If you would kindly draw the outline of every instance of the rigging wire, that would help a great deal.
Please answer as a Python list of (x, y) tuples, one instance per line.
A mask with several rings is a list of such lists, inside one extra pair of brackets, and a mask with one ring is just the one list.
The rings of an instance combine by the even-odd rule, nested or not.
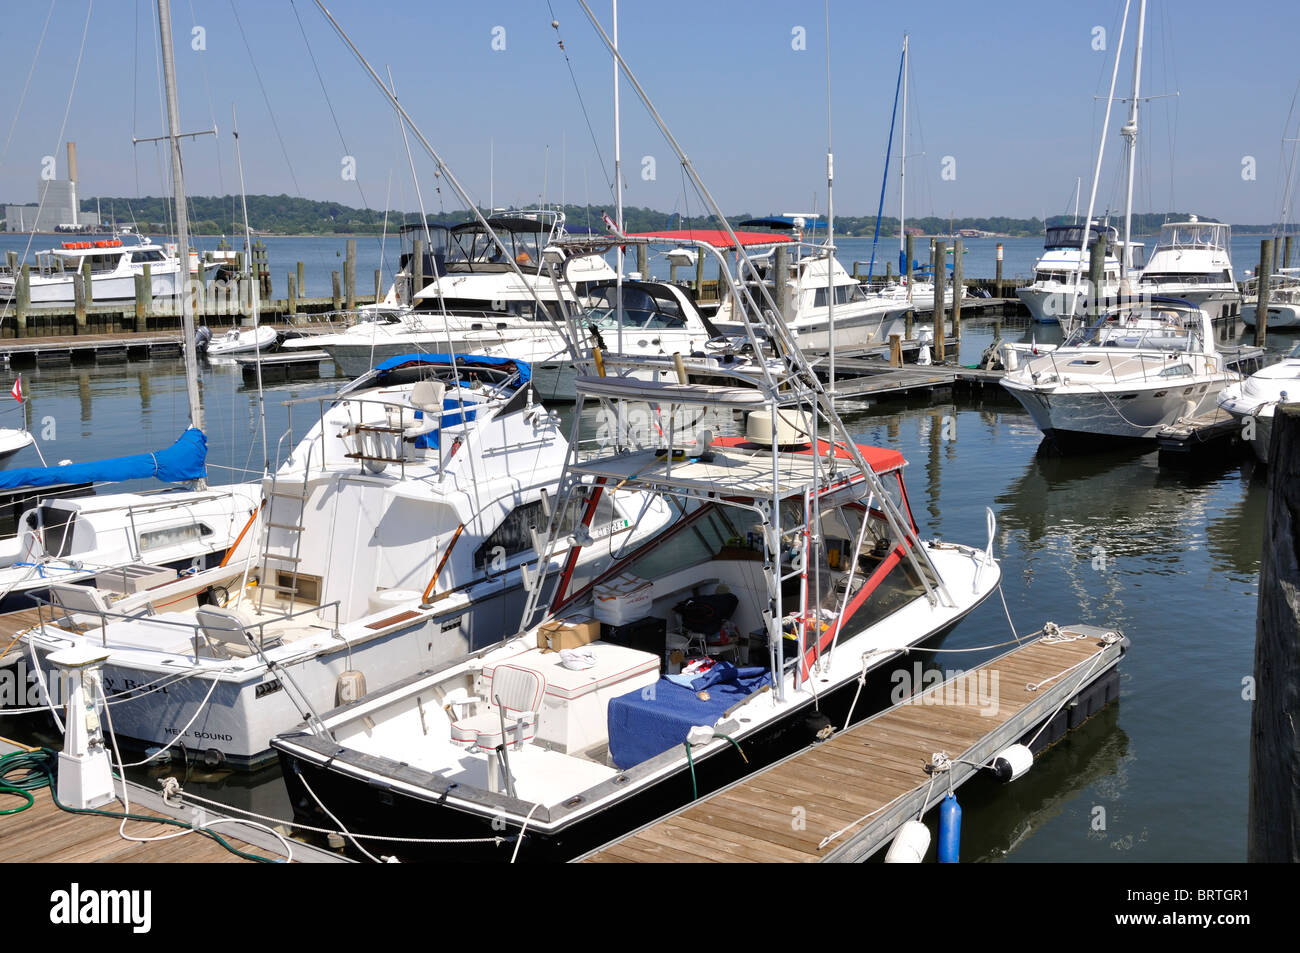
[(555, 16), (551, 0), (547, 0), (548, 9), (552, 17), (552, 26), (556, 33), (558, 46), (563, 56), (577, 96), (580, 108), (595, 150), (602, 173), (609, 184), (611, 200), (616, 202), (618, 193), (614, 182), (606, 167), (575, 73), (567, 50), (564, 44), (558, 20)]

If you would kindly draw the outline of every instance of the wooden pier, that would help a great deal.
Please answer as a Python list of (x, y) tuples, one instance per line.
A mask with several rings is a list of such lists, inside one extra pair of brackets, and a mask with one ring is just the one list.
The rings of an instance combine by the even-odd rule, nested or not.
[[(579, 858), (588, 862), (854, 862), (868, 858), (885, 846), (905, 821), (918, 817), (986, 766), (1007, 746), (1033, 738), (1031, 748), (1036, 755), (1118, 696), (1118, 663), (1128, 643), (1117, 631), (1077, 624), (1037, 637), (972, 671), (960, 674), (782, 761)], [(946, 769), (934, 771), (935, 756), (946, 755)]]
[(1243, 446), (1240, 424), (1225, 410), (1218, 408), (1194, 417), (1184, 417), (1161, 429), (1157, 436), (1160, 466), (1177, 466), (1206, 461), (1210, 458), (1226, 459), (1240, 455)]
[[(251, 863), (209, 837), (197, 833), (149, 842), (126, 840), (119, 833), (121, 818), (61, 810), (47, 787), (31, 791), (33, 806), (17, 813), (0, 816), (0, 855), (8, 862), (143, 863)], [(130, 814), (196, 824), (228, 819), (213, 809), (198, 817), (194, 811), (169, 807), (156, 791), (129, 781)], [(274, 836), (246, 825), (221, 823), (211, 829), (239, 851), (282, 861), (283, 848)], [(347, 858), (297, 841), (290, 841), (294, 862), (329, 863), (348, 862)], [(181, 829), (172, 824), (127, 820), (127, 832), (134, 837), (145, 838), (176, 833)], [(26, 748), (0, 739), (0, 755)], [(2, 794), (5, 808), (22, 806), (20, 797)], [(104, 811), (124, 812), (120, 800), (104, 805)]]

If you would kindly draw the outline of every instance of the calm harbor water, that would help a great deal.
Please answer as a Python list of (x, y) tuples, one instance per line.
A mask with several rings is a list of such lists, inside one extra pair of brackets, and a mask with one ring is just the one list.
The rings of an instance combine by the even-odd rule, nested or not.
[[(986, 506), (997, 516), (996, 550), (1003, 566), (1006, 604), (1019, 634), (1046, 623), (1092, 622), (1121, 628), (1134, 642), (1122, 668), (1121, 701), (1046, 753), (1025, 778), (1005, 787), (979, 781), (962, 789), (964, 860), (1244, 861), (1250, 704), (1242, 698), (1244, 680), (1252, 671), (1259, 552), (1267, 484), (1265, 474), (1245, 460), (1190, 474), (1160, 470), (1155, 453), (1126, 453), (1067, 458), (1041, 456), (1039, 434), (1015, 402), (994, 394), (978, 402), (889, 403), (846, 417), (860, 440), (897, 448), (908, 458), (907, 486), (922, 534), (982, 545), (986, 538)], [(22, 374), (30, 401), (22, 408), (35, 434), (52, 421), (52, 439), (39, 441), (46, 460), (83, 460), (168, 446), (187, 421), (182, 364), (177, 359), (112, 366), (31, 369)], [(236, 367), (204, 364), (201, 371), (214, 483), (256, 477), (262, 462), (257, 393), (244, 385)], [(289, 808), (276, 768), (251, 776), (204, 775), (190, 768), (185, 783), (237, 805), (284, 817)], [(1011, 637), (1001, 603), (994, 597), (971, 616), (942, 645), (949, 649), (992, 645)], [(329, 392), (340, 382), (324, 380), (279, 385), (264, 395), (271, 453), (288, 420), (280, 401)], [(962, 342), (962, 360), (972, 363), (991, 338), (989, 327), (970, 322)], [(938, 654), (933, 663), (949, 669), (974, 667), (983, 655)], [(30, 447), (10, 463), (13, 467), (39, 463)], [(1278, 334), (1269, 349), (1281, 353), (1292, 343)], [(1012, 334), (1044, 339), (1043, 329)], [(294, 421), (299, 435), (309, 423), (304, 416)]]

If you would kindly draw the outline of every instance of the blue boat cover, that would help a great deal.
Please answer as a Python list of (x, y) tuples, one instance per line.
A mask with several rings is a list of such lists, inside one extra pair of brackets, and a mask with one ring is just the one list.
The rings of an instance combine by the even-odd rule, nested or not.
[[(467, 367), (481, 366), (486, 367), (515, 367), (520, 375), (519, 387), (527, 384), (531, 378), (531, 368), (528, 363), (517, 359), (464, 354), (454, 355), (458, 366)], [(414, 364), (441, 365), (451, 365), (453, 358), (451, 354), (411, 353), (392, 357), (375, 366), (370, 373), (378, 376), (388, 371)]]
[(608, 708), (609, 753), (617, 768), (627, 769), (685, 742), (688, 733), (693, 726), (713, 726), (725, 711), (771, 682), (771, 674), (764, 667), (737, 668), (735, 681), (714, 683), (707, 687), (707, 699), (702, 701), (697, 690), (676, 684), (663, 677), (654, 686), (637, 690), (610, 700)]
[(50, 467), (33, 467), (0, 471), (0, 491), (25, 487), (45, 487), (63, 484), (113, 482), (154, 477), (163, 482), (176, 483), (205, 478), (206, 436), (199, 430), (191, 427), (170, 447), (161, 451), (84, 463)]

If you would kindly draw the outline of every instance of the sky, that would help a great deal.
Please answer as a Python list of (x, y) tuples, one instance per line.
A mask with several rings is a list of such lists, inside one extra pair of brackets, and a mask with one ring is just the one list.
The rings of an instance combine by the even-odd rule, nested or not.
[[(874, 215), (879, 201), (903, 35), (910, 34), (907, 215), (1040, 217), (1072, 211), (1077, 178), (1087, 208), (1125, 0), (1054, 2), (943, 0), (921, 3), (829, 0), (830, 136), (835, 159), (834, 204), (837, 215)], [(411, 118), (476, 203), (501, 207), (561, 202), (613, 207), (613, 61), (576, 0), (329, 0), (329, 9), (381, 76), (389, 71)], [(414, 179), (394, 112), (311, 0), (172, 0), (182, 131), (219, 130), (184, 143), (187, 192), (196, 196), (238, 192), (231, 108), (237, 110), (246, 191), (415, 210), (417, 180), (429, 212), (463, 208), (413, 137)], [(825, 210), (828, 124), (826, 2), (702, 0), (687, 4), (624, 3), (619, 11), (619, 50), (726, 214)], [(1293, 47), (1300, 30), (1300, 3), (1289, 0), (1232, 4), (1216, 0), (1150, 0), (1143, 59), (1140, 115), (1134, 209), (1139, 212), (1177, 209), (1242, 224), (1281, 220), (1286, 164), (1300, 115), (1289, 116), (1300, 75)], [(0, 62), (0, 202), (33, 202), (44, 157), (54, 156), (57, 177), (65, 176), (64, 141), (77, 141), (81, 197), (155, 195), (167, 192), (165, 147), (131, 141), (163, 133), (155, 0), (9, 0), (0, 29), (7, 55)], [(624, 203), (699, 216), (703, 203), (627, 80), (620, 87)], [(1114, 104), (1095, 212), (1123, 209), (1122, 125), (1128, 104)], [(1130, 96), (1138, 1), (1133, 0), (1115, 95)], [(896, 129), (884, 213), (898, 215), (900, 130)], [(587, 0), (608, 31), (612, 0)]]

